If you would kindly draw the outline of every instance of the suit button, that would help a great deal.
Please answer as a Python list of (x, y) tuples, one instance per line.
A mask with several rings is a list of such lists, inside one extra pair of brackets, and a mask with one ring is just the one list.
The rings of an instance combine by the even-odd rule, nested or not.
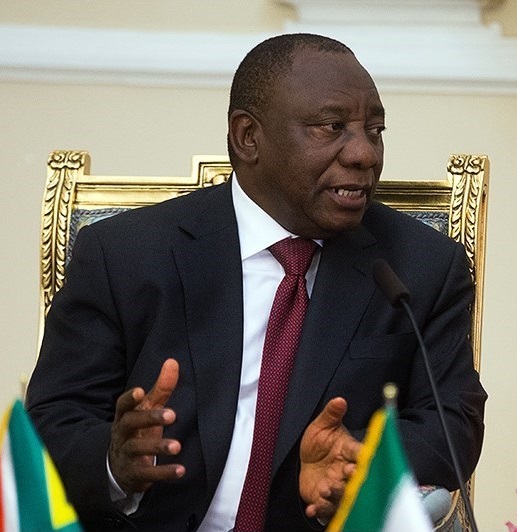
[(193, 531), (197, 528), (198, 524), (198, 520), (196, 514), (191, 514), (188, 518), (186, 524), (188, 532), (189, 531)]

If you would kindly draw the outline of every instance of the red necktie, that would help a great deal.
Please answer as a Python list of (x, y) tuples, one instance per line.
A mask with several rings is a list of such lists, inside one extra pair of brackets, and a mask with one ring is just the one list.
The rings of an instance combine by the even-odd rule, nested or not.
[(235, 523), (234, 532), (262, 532), (264, 525), (271, 478), (271, 472), (274, 450), (291, 372), (297, 350), (308, 301), (305, 275), (311, 263), (316, 246), (315, 241), (299, 238), (287, 238), (268, 248), (284, 269), (285, 275), (278, 287), (273, 303), (267, 327), (258, 386), (258, 393), (251, 455)]

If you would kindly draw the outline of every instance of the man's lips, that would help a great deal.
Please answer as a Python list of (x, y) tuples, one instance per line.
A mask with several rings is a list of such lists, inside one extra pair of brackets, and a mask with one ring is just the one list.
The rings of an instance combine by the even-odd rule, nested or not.
[(358, 199), (365, 195), (366, 195), (366, 193), (365, 189), (352, 189), (342, 188), (338, 187), (333, 189), (335, 193), (341, 197), (344, 197), (354, 199)]
[(340, 186), (329, 188), (328, 190), (334, 202), (335, 202), (342, 208), (355, 210), (364, 208), (368, 199), (370, 189), (367, 187)]

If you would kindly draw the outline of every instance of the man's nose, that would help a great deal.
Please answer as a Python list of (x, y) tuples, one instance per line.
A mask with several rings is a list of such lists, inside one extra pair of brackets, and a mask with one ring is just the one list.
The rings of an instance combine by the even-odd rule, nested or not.
[(369, 169), (382, 163), (383, 149), (382, 138), (371, 138), (365, 131), (361, 131), (348, 134), (344, 140), (343, 145), (338, 155), (339, 163), (345, 167), (354, 167), (362, 169)]

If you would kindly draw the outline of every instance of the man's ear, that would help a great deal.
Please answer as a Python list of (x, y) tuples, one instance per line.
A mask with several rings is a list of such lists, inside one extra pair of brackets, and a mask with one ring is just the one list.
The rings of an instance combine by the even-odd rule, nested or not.
[(246, 164), (255, 164), (258, 158), (258, 151), (257, 134), (260, 129), (260, 125), (257, 121), (255, 117), (248, 112), (243, 110), (236, 110), (231, 113), (229, 120), (229, 141), (234, 152), (239, 160)]

